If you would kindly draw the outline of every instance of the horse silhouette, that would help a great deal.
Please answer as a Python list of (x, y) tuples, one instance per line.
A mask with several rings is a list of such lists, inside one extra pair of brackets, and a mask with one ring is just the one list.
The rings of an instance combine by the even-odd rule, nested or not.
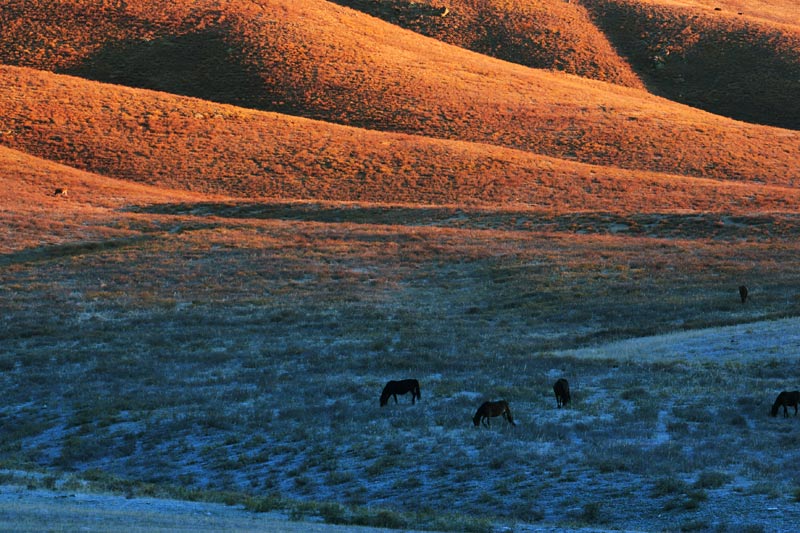
[(795, 416), (797, 416), (798, 410), (798, 405), (800, 402), (800, 391), (794, 390), (796, 391), (782, 391), (777, 397), (771, 409), (771, 416), (776, 417), (780, 407), (783, 405), (784, 417), (789, 417), (787, 407), (794, 407), (795, 411)]
[(412, 405), (415, 404), (416, 399), (421, 399), (419, 383), (417, 379), (405, 379), (397, 381), (391, 380), (385, 385), (380, 397), (380, 407), (384, 406), (387, 404), (390, 397), (394, 397), (395, 402), (397, 405), (397, 394), (403, 395), (407, 393), (411, 392), (412, 396)]
[(570, 402), (571, 399), (569, 385), (567, 380), (563, 378), (559, 378), (554, 384), (553, 388), (557, 402), (557, 407), (560, 408)]
[(739, 288), (739, 293), (741, 300), (742, 303), (745, 303), (748, 296), (748, 290), (746, 286), (742, 285)]
[(511, 413), (508, 402), (504, 400), (497, 401), (488, 401), (483, 403), (478, 409), (473, 419), (473, 423), (477, 428), (481, 422), (487, 427), (490, 427), (489, 420), (490, 418), (500, 416), (502, 415), (511, 426), (516, 426)]

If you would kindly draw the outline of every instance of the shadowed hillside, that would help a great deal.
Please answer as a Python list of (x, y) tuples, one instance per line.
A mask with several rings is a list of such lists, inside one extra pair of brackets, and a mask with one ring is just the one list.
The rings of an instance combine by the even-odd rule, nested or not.
[[(800, 135), (736, 123), (670, 103), (637, 90), (519, 66), (480, 55), (409, 32), (366, 15), (320, 0), (309, 0), (300, 3), (263, 0), (259, 3), (220, 2), (212, 12), (196, 9), (193, 16), (182, 20), (179, 8), (143, 9), (148, 3), (143, 0), (114, 10), (94, 13), (103, 20), (97, 26), (131, 23), (124, 27), (128, 41), (134, 29), (142, 42), (126, 49), (141, 49), (147, 39), (164, 46), (169, 38), (186, 47), (203, 40), (187, 36), (186, 24), (194, 24), (194, 35), (219, 35), (241, 66), (228, 71), (251, 84), (241, 94), (256, 94), (268, 107), (317, 119), (362, 127), (502, 146), (591, 164), (705, 177), (791, 185), (799, 178), (795, 155), (800, 149)], [(106, 38), (71, 54), (38, 55), (19, 44), (12, 55), (15, 62), (45, 68), (80, 70), (121, 44), (111, 31)], [(131, 70), (150, 73), (145, 78), (159, 80), (158, 88), (165, 90), (176, 83), (172, 69), (154, 70), (147, 53), (140, 56), (146, 65), (131, 64)], [(73, 34), (59, 26), (57, 17), (43, 29), (67, 39)], [(14, 19), (12, 34), (24, 37), (31, 31), (25, 20)], [(50, 20), (46, 6), (26, 3), (24, 9), (38, 12), (37, 20)], [(56, 50), (75, 50), (86, 36), (75, 37), (73, 43), (61, 42)], [(5, 9), (3, 16), (15, 15), (13, 10)], [(193, 56), (187, 50), (177, 57)]]
[(652, 90), (673, 100), (736, 119), (800, 130), (800, 27), (773, 23), (725, 9), (692, 8), (677, 6), (671, 3), (643, 3), (632, 0), (602, 0), (585, 3), (621, 52), (627, 57)]
[[(705, 210), (796, 209), (800, 200), (799, 190), (599, 167), (493, 146), (363, 130), (137, 89), (131, 89), (18, 67), (0, 67), (0, 141), (14, 148), (108, 176), (177, 189), (245, 197), (311, 198), (333, 200), (446, 204), (525, 205), (542, 209), (658, 211), (690, 207)], [(31, 110), (29, 102), (58, 102), (58, 106)]]
[[(178, 2), (163, 3), (146, 1), (118, 2), (99, 2), (83, 0), (60, 2), (26, 0), (0, 5), (0, 23), (5, 29), (0, 35), (0, 56), (3, 63), (74, 74), (88, 78), (137, 87), (143, 87), (255, 108), (269, 108), (273, 99), (266, 98), (258, 78), (250, 74), (226, 39), (228, 32), (225, 12), (220, 9)], [(248, 2), (231, 2), (229, 7), (242, 16), (253, 15)]]
[(534, 68), (555, 69), (589, 78), (641, 88), (642, 84), (630, 67), (613, 49), (606, 38), (591, 21), (585, 9), (578, 4), (556, 0), (515, 1), (481, 0), (423, 0), (415, 2), (396, 0), (376, 2), (372, 0), (334, 0), (338, 4), (345, 5), (422, 34), (477, 52)]

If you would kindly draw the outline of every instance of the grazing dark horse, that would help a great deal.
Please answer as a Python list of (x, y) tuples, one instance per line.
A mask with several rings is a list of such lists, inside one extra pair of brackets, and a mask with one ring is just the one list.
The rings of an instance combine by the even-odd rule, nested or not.
[(748, 290), (746, 286), (742, 285), (739, 288), (739, 293), (741, 300), (742, 303), (745, 303), (748, 296)]
[(783, 406), (784, 413), (784, 417), (789, 417), (787, 407), (794, 407), (795, 411), (795, 416), (797, 416), (798, 410), (798, 405), (800, 402), (800, 391), (794, 390), (796, 391), (782, 391), (777, 397), (771, 409), (771, 416), (776, 417), (780, 407)]
[(391, 380), (385, 386), (380, 397), (380, 405), (381, 407), (386, 405), (390, 397), (394, 397), (395, 403), (397, 403), (397, 394), (403, 395), (411, 391), (412, 397), (412, 405), (415, 404), (416, 399), (421, 399), (419, 383), (417, 379), (406, 379), (397, 381)]
[(508, 402), (504, 400), (494, 401), (495, 402), (490, 401), (484, 402), (478, 409), (473, 419), (474, 424), (477, 428), (482, 421), (486, 427), (490, 427), (489, 418), (493, 417), (502, 416), (513, 426), (516, 426), (511, 413)]
[(571, 401), (569, 385), (567, 380), (563, 378), (559, 378), (554, 384), (553, 388), (557, 402), (557, 407), (560, 408)]

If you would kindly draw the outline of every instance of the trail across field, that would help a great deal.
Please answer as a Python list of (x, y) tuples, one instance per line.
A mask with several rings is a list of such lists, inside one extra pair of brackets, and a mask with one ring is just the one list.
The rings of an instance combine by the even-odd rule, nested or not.
[[(48, 531), (113, 531), (117, 533), (136, 532), (205, 532), (326, 533), (388, 533), (396, 530), (358, 526), (343, 526), (304, 521), (292, 521), (283, 513), (253, 513), (240, 508), (219, 504), (150, 498), (126, 498), (122, 496), (82, 493), (64, 493), (45, 490), (33, 490), (11, 485), (0, 485), (0, 530), (20, 533)], [(538, 528), (525, 530), (531, 533), (554, 533), (564, 528)], [(606, 530), (580, 529), (584, 533), (600, 533)], [(405, 533), (415, 533), (404, 528)]]
[(113, 495), (82, 493), (64, 493), (45, 490), (29, 490), (19, 486), (3, 485), (0, 489), (0, 530), (22, 532), (59, 531), (101, 531), (130, 532), (134, 531), (167, 532), (209, 532), (216, 531), (239, 532), (250, 531), (292, 533), (342, 533), (355, 530), (361, 533), (378, 533), (390, 530), (376, 528), (339, 526), (310, 522), (290, 521), (285, 515), (278, 513), (251, 513), (240, 508), (219, 504), (150, 498), (128, 498)]
[(800, 353), (800, 318), (793, 317), (784, 319), (741, 324), (730, 326), (703, 329), (630, 339), (581, 349), (562, 351), (560, 355), (569, 355), (581, 358), (610, 358), (624, 360), (634, 360), (639, 362), (674, 361), (684, 360), (694, 362), (737, 362), (748, 363), (760, 360), (777, 360), (794, 362)]

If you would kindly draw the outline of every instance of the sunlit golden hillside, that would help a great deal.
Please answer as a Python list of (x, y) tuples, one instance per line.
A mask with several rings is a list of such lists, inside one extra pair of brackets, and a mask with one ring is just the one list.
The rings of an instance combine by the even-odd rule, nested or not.
[(424, 0), (417, 2), (394, 0), (376, 2), (372, 0), (334, 0), (337, 4), (345, 5), (422, 34), (484, 54), (535, 68), (554, 69), (591, 78), (634, 87), (642, 87), (642, 83), (626, 61), (616, 53), (607, 38), (591, 20), (587, 11), (580, 3), (548, 0), (447, 0)]
[[(425, 37), (354, 10), (325, 1), (281, 2), (275, 0), (161, 4), (144, 0), (129, 3), (33, 2), (13, 3), (4, 8), (3, 61), (197, 97), (369, 129), (491, 145), (597, 166), (792, 187), (798, 176), (796, 155), (800, 149), (800, 138), (796, 132), (740, 123), (655, 97), (645, 91), (512, 64)], [(26, 117), (60, 115), (51, 96), (33, 96), (35, 89), (7, 80), (7, 90), (29, 94), (30, 101), (6, 116), (6, 144), (50, 158), (71, 150), (69, 144), (41, 140), (41, 126), (18, 129)], [(125, 105), (111, 103), (106, 110), (117, 127), (129, 127), (128, 137), (135, 138), (141, 126), (114, 119), (113, 113), (126, 114)], [(93, 99), (73, 93), (64, 96), (67, 110), (72, 101), (91, 108)], [(422, 167), (428, 163), (409, 152), (386, 149), (392, 157), (406, 157)], [(179, 124), (163, 123), (164, 135), (183, 135)], [(492, 190), (480, 182), (494, 179), (491, 174), (472, 172), (479, 188)], [(445, 163), (432, 160), (428, 174), (438, 178)], [(403, 174), (403, 164), (389, 165), (380, 173)], [(102, 150), (83, 150), (87, 160), (101, 157)], [(91, 167), (100, 173), (117, 163), (107, 161)], [(214, 179), (214, 169), (197, 174), (197, 179)], [(340, 177), (357, 178), (359, 174), (342, 169)], [(19, 95), (8, 95), (12, 107), (19, 105)], [(328, 128), (317, 122), (304, 135), (313, 135), (316, 128)], [(333, 153), (339, 140), (337, 136), (327, 144)], [(266, 188), (264, 192), (280, 194), (282, 187)], [(491, 167), (483, 157), (477, 169)], [(271, 169), (260, 167), (268, 182)], [(354, 159), (369, 160), (354, 150)], [(320, 168), (332, 164), (318, 159)]]
[[(730, 212), (796, 209), (800, 200), (800, 191), (775, 178), (777, 185), (763, 184), (745, 176), (741, 181), (698, 178), (591, 165), (493, 145), (366, 130), (268, 112), (262, 112), (140, 89), (132, 89), (17, 67), (0, 67), (0, 138), (10, 147), (106, 176), (179, 190), (228, 195), (242, 198), (261, 197), (405, 203), (526, 206), (537, 209), (574, 211), (597, 210), (640, 212), (683, 209)], [(784, 132), (787, 137), (775, 141), (795, 140), (794, 134)], [(42, 102), (41, 108), (31, 108), (31, 102)]]

